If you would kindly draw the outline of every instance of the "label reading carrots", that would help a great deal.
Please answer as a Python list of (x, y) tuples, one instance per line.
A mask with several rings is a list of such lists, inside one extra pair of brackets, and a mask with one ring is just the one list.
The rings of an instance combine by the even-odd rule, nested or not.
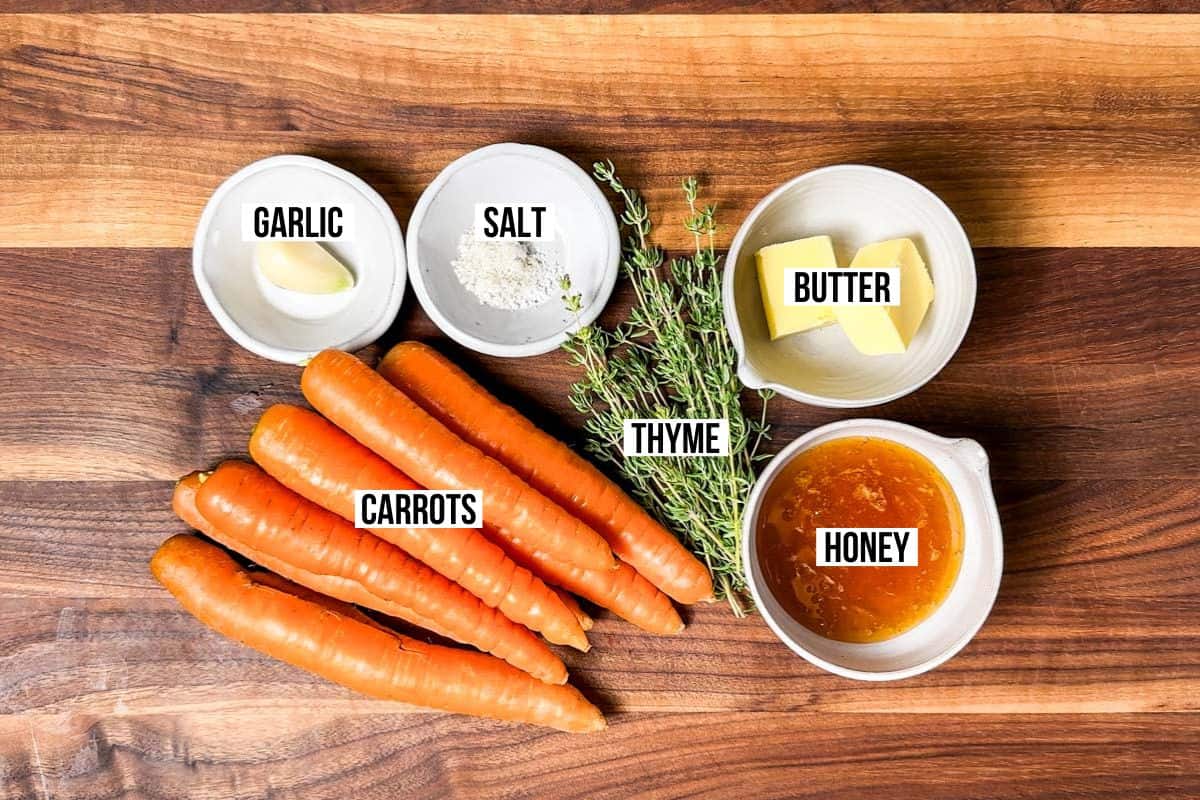
[(355, 528), (482, 528), (482, 492), (478, 490), (355, 490)]
[(627, 457), (640, 456), (721, 456), (729, 454), (729, 428), (727, 419), (625, 419), (623, 433), (623, 455)]

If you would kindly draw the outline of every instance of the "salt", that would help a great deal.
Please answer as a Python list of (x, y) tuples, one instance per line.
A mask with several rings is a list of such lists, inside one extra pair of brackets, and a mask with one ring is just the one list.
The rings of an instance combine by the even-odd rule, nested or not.
[(452, 264), (455, 274), (464, 287), (482, 303), (495, 308), (507, 310), (518, 310), (536, 307), (550, 299), (559, 287), (558, 264), (550, 255), (525, 242), (506, 240), (479, 240), (470, 230), (462, 235), (458, 244), (457, 256)]

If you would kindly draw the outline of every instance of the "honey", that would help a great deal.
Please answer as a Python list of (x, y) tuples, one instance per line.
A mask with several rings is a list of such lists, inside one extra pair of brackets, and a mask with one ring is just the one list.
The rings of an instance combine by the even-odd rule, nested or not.
[[(958, 574), (963, 554), (963, 520), (958, 500), (943, 474), (925, 456), (899, 443), (871, 437), (848, 437), (825, 442), (797, 455), (777, 475), (765, 493), (757, 524), (757, 554), (769, 591), (791, 617), (818, 634), (838, 641), (862, 643), (883, 641), (910, 630), (934, 612), (949, 593)], [(817, 566), (816, 528), (917, 528), (917, 566)]]

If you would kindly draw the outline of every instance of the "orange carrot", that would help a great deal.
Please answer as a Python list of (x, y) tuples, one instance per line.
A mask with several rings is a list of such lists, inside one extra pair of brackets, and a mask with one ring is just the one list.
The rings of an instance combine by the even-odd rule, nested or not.
[(597, 605), (610, 610), (639, 628), (655, 634), (675, 634), (684, 630), (684, 624), (669, 598), (661, 592), (626, 563), (620, 562), (616, 570), (584, 570), (572, 565), (564, 564), (542, 553), (531, 550), (519, 542), (514, 545), (506, 542), (506, 549), (514, 560), (532, 570), (556, 586), (580, 596)]
[[(201, 514), (197, 506), (197, 498), (202, 484), (210, 475), (206, 472), (193, 472), (177, 481), (173, 494), (172, 505), (176, 515), (188, 525), (224, 547), (237, 552), (271, 572), (263, 575), (270, 575), (275, 573), (288, 575), (291, 582), (299, 583), (323, 596), (343, 596), (354, 591), (353, 583), (340, 577), (309, 572), (298, 567), (284, 559), (256, 549), (219, 529)], [(437, 631), (438, 625), (418, 615), (415, 611), (394, 609), (393, 615), (431, 631)]]
[[(226, 548), (237, 552), (272, 572), (262, 574), (287, 573), (296, 581), (323, 595), (341, 595), (349, 590), (349, 582), (341, 578), (307, 572), (289, 563), (285, 560), (253, 548), (220, 530), (201, 514), (197, 506), (197, 496), (202, 485), (210, 473), (197, 471), (189, 474), (178, 480), (173, 493), (172, 506), (177, 516), (188, 525)], [(413, 612), (395, 615), (424, 628), (433, 631), (437, 626)]]
[[(545, 681), (565, 684), (568, 675), (562, 661), (535, 635), (393, 545), (378, 538), (287, 489), (257, 467), (243, 462), (226, 461), (204, 481), (196, 497), (197, 510), (236, 550), (273, 556), (272, 569), (289, 579), (347, 602), (352, 602), (420, 625), (442, 635), (491, 653)], [(305, 580), (318, 575), (319, 581)]]
[(543, 683), (491, 656), (424, 643), (365, 621), (354, 608), (316, 597), (303, 589), (243, 569), (221, 549), (190, 535), (176, 535), (162, 544), (151, 560), (151, 571), (189, 613), (214, 630), (259, 651), (367, 695), (449, 711), (537, 724), (574, 732), (602, 731), (605, 725), (602, 714), (573, 687)]
[[(185, 476), (177, 481), (173, 494), (172, 507), (179, 518), (191, 527), (230, 550), (235, 549), (225, 541), (234, 541), (216, 530), (212, 524), (200, 514), (196, 504), (196, 498), (203, 481), (207, 479), (208, 473), (197, 471)], [(254, 580), (258, 583), (290, 592), (303, 599), (319, 604), (368, 624), (384, 627), (349, 603), (337, 600), (311, 587), (291, 581), (274, 572), (257, 569), (252, 572)], [(267, 566), (255, 559), (256, 564), (260, 567)]]
[[(376, 609), (448, 638), (464, 641), (450, 628), (396, 602), (375, 595), (358, 580), (342, 576), (309, 571), (298, 566), (288, 557), (280, 557), (251, 546), (248, 541), (231, 535), (202, 515), (197, 507), (197, 495), (208, 474), (196, 472), (182, 478), (176, 485), (172, 507), (182, 520), (215, 541), (263, 566), (319, 593)], [(528, 664), (530, 673), (550, 683), (564, 683), (567, 677), (564, 665), (538, 641), (516, 625), (513, 646), (501, 646), (502, 650), (519, 669)], [(427, 576), (445, 580), (413, 561), (417, 569), (416, 579)], [(447, 580), (444, 587), (454, 594), (458, 589)], [(505, 618), (504, 623), (513, 624)]]
[(601, 536), (520, 479), (499, 462), (465, 442), (354, 356), (335, 350), (325, 350), (313, 358), (302, 373), (301, 388), (306, 398), (319, 412), (423, 486), (431, 489), (484, 490), (484, 519), (508, 540), (521, 540), (563, 562), (587, 569), (612, 569), (616, 564), (610, 547)]
[(712, 599), (713, 585), (707, 568), (656, 520), (594, 466), (558, 440), (544, 432), (510, 406), (501, 403), (461, 369), (431, 348), (418, 342), (403, 342), (390, 349), (378, 367), (380, 374), (457, 435), (492, 458), (498, 460), (526, 482), (600, 533), (620, 558), (633, 566), (641, 575), (681, 604)]
[(551, 587), (551, 588), (569, 610), (574, 614), (583, 630), (588, 631), (592, 629), (594, 625), (594, 621), (582, 608), (574, 596), (564, 590), (558, 589)]
[[(422, 487), (317, 414), (294, 406), (278, 405), (267, 408), (252, 433), (249, 449), (256, 462), (281, 483), (320, 506), (350, 521), (354, 516), (354, 490), (359, 489), (410, 490)], [(379, 528), (371, 530), (376, 536), (394, 544), (513, 620), (541, 633), (551, 642), (588, 650), (587, 638), (576, 617), (541, 579), (514, 563), (503, 550), (476, 529)]]

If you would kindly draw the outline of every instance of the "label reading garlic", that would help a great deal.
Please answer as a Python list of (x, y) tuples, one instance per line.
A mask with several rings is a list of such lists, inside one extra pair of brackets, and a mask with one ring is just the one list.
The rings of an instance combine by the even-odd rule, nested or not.
[(522, 242), (550, 240), (554, 238), (555, 224), (555, 214), (553, 206), (546, 204), (495, 204), (477, 203), (474, 209), (474, 219), (473, 232), (476, 239), (482, 241), (513, 241)]
[(623, 455), (627, 457), (638, 456), (724, 456), (729, 454), (729, 428), (727, 419), (625, 419), (623, 430)]
[(267, 240), (282, 241), (341, 241), (353, 239), (355, 230), (353, 208), (336, 205), (279, 205), (246, 203), (241, 206), (241, 224), (242, 240), (247, 242)]
[(355, 513), (354, 524), (356, 528), (401, 528), (410, 527), (433, 528), (481, 528), (483, 523), (482, 512), (482, 492), (478, 490), (354, 490)]

